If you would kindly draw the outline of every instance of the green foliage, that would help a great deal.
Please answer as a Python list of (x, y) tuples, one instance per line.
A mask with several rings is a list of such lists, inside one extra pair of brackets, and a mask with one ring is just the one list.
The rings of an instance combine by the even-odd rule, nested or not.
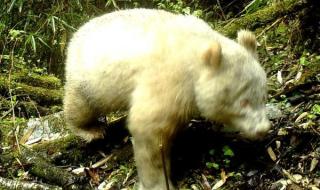
[(223, 148), (223, 152), (224, 156), (231, 157), (235, 156), (234, 155), (234, 153), (232, 149), (227, 145), (226, 144)]
[(254, 1), (250, 1), (252, 2), (250, 3), (245, 7), (246, 13), (250, 13), (258, 11), (258, 10), (266, 5), (267, 5), (268, 2), (270, 2), (270, 0), (252, 0)]
[[(175, 12), (189, 14), (193, 13), (199, 16), (202, 14), (200, 9), (193, 9), (189, 3), (187, 7), (186, 2), (181, 0), (175, 1), (162, 0), (144, 1), (135, 0), (131, 1), (98, 0), (98, 1), (87, 0), (83, 1), (69, 1), (63, 0), (49, 1), (41, 0), (37, 1), (15, 0), (4, 0), (0, 5), (0, 35), (0, 47), (2, 55), (8, 55), (13, 54), (15, 58), (20, 57), (24, 59), (28, 64), (23, 66), (45, 68), (50, 72), (63, 75), (63, 63), (65, 59), (65, 51), (68, 40), (72, 34), (79, 26), (93, 17), (113, 10), (138, 7), (161, 8)], [(0, 62), (7, 64), (12, 62), (11, 58), (4, 60), (0, 57)]]
[[(231, 158), (235, 155), (232, 149), (227, 145), (226, 145), (221, 148), (221, 151), (217, 151), (222, 154), (218, 155), (220, 154), (216, 154), (216, 150), (214, 149), (209, 150), (209, 155), (212, 156), (212, 160), (215, 160), (213, 161), (207, 161), (206, 163), (206, 167), (210, 169), (213, 169), (218, 170), (222, 168), (226, 168), (230, 167), (231, 160), (229, 159)], [(221, 156), (222, 155), (224, 156)]]
[[(114, 5), (109, 6), (101, 1), (73, 1), (59, 0), (51, 2), (42, 0), (37, 1), (15, 0), (10, 1), (4, 0), (4, 2), (0, 4), (1, 17), (0, 26), (0, 49), (3, 49), (2, 54), (7, 55), (11, 53), (16, 57), (22, 57), (29, 63), (34, 63), (25, 65), (31, 67), (36, 66), (40, 68), (47, 68), (49, 72), (61, 73), (64, 70), (62, 65), (65, 58), (65, 50), (67, 42), (73, 32), (82, 24), (92, 17), (101, 14), (106, 11), (114, 9)], [(6, 63), (6, 59), (2, 62)]]
[(219, 170), (220, 166), (220, 165), (214, 162), (206, 162), (206, 167), (210, 169), (214, 169)]
[(320, 55), (314, 54), (310, 54), (309, 52), (305, 51), (304, 51), (300, 57), (299, 60), (299, 64), (308, 68), (313, 69), (317, 69), (319, 70)]
[(190, 5), (187, 1), (179, 0), (174, 1), (166, 0), (157, 0), (153, 1), (157, 4), (157, 8), (160, 9), (169, 10), (176, 13), (180, 13), (188, 15), (193, 15), (199, 17), (203, 17), (205, 16), (199, 4), (199, 1), (194, 1), (194, 5), (193, 3), (191, 7)]
[[(3, 0), (0, 4), (0, 48), (2, 55), (8, 55), (13, 54), (15, 58), (23, 58), (27, 64), (23, 66), (42, 68), (50, 73), (54, 73), (63, 76), (64, 69), (63, 65), (65, 58), (65, 52), (68, 41), (77, 28), (91, 18), (105, 13), (120, 9), (136, 8), (138, 7), (162, 9), (177, 13), (194, 15), (208, 21), (216, 22), (219, 19), (227, 19), (231, 16), (241, 11), (248, 2), (247, 0), (240, 4), (237, 11), (231, 9), (230, 2), (221, 1), (221, 5), (216, 2), (195, 0), (190, 1), (178, 0), (154, 0), (150, 1), (144, 0), (126, 0), (122, 1), (112, 0), (86, 0), (82, 1), (78, 0), (74, 1), (60, 0), (51, 1), (39, 0), (35, 1), (19, 0)], [(0, 62), (6, 64), (12, 63), (11, 58), (4, 60), (0, 56)], [(249, 7), (256, 6), (256, 2)]]
[(300, 57), (299, 62), (300, 64), (304, 66), (308, 66), (310, 63), (310, 62), (307, 58), (307, 53), (304, 52), (302, 56)]
[(311, 112), (316, 115), (320, 115), (320, 105), (318, 104), (314, 104), (311, 109)]
[(212, 157), (215, 153), (215, 149), (211, 149), (209, 152), (209, 153)]

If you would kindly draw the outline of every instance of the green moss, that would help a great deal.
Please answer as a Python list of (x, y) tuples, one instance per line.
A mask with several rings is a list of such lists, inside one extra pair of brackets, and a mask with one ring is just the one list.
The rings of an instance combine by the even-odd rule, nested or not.
[(62, 89), (60, 90), (54, 90), (46, 89), (41, 87), (37, 87), (31, 86), (21, 83), (16, 83), (15, 88), (15, 94), (25, 94), (30, 96), (30, 98), (36, 101), (40, 104), (47, 105), (55, 104), (59, 104), (62, 103), (62, 99), (63, 93)]
[(62, 89), (48, 89), (41, 87), (30, 86), (30, 85), (23, 83), (19, 83), (11, 81), (10, 89), (9, 88), (9, 83), (8, 79), (4, 77), (0, 77), (0, 92), (3, 94), (9, 94), (9, 90), (13, 90), (12, 91), (12, 95), (16, 95), (17, 97), (21, 99), (22, 97), (26, 99), (30, 99), (29, 98), (33, 100), (41, 105), (47, 105), (60, 104), (62, 103), (63, 91)]
[(221, 32), (230, 37), (235, 37), (236, 33), (239, 29), (244, 28), (253, 30), (259, 27), (267, 24), (277, 19), (278, 18), (291, 13), (295, 11), (302, 3), (298, 0), (286, 0), (278, 3), (276, 3), (271, 6), (269, 6), (251, 14), (247, 14), (243, 17), (234, 19), (228, 23), (227, 24), (223, 23), (223, 25), (217, 26), (217, 30)]
[(15, 143), (13, 140), (15, 139), (14, 134), (16, 130), (19, 130), (18, 137), (18, 138), (22, 136), (22, 132), (25, 127), (26, 120), (23, 118), (16, 117), (14, 120), (12, 118), (8, 119), (4, 119), (0, 120), (0, 141), (2, 146), (10, 146), (14, 145), (11, 143)]
[[(34, 146), (33, 145), (33, 150), (36, 152), (41, 152), (46, 153), (50, 152), (51, 154), (59, 152), (66, 152), (67, 149), (74, 144), (81, 144), (81, 139), (71, 134), (66, 137), (51, 141), (41, 143)], [(78, 149), (77, 149), (75, 150), (80, 150)]]
[(41, 87), (49, 89), (57, 89), (61, 88), (62, 84), (61, 85), (61, 80), (56, 77), (52, 75), (41, 75), (34, 73), (28, 72), (27, 70), (23, 70), (19, 72), (18, 72), (13, 75), (13, 80), (17, 81), (15, 82), (25, 83), (25, 84), (34, 86)]

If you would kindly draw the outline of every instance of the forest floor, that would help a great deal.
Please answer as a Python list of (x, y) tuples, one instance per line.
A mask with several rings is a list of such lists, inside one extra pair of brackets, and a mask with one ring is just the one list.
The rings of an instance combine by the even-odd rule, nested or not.
[[(259, 52), (261, 63), (266, 70), (268, 75), (269, 97), (268, 102), (270, 119), (272, 123), (272, 129), (264, 140), (257, 142), (249, 142), (224, 133), (218, 132), (216, 125), (209, 122), (193, 120), (179, 135), (174, 142), (172, 157), (173, 178), (179, 189), (207, 190), (212, 189), (224, 189), (229, 190), (242, 189), (246, 190), (255, 189), (289, 189), (294, 190), (307, 189), (320, 190), (320, 61), (319, 46), (313, 46), (314, 39), (320, 37), (310, 31), (302, 31), (300, 27), (305, 27), (299, 16), (284, 16), (263, 27), (255, 30), (259, 44)], [(88, 144), (69, 133), (66, 129), (59, 127), (64, 125), (60, 113), (56, 113), (51, 116), (28, 120), (10, 115), (12, 110), (1, 110), (0, 125), (0, 138), (1, 142), (0, 157), (0, 189), (8, 189), (4, 182), (16, 184), (20, 181), (45, 185), (38, 189), (75, 189), (75, 185), (79, 189), (135, 189), (138, 179), (134, 163), (131, 138), (125, 127), (124, 118), (113, 116), (113, 123), (107, 127), (107, 135), (105, 140), (94, 141)], [(59, 172), (47, 173), (43, 174), (38, 170), (44, 170), (54, 167)], [(35, 135), (36, 128), (40, 128), (40, 134)], [(21, 189), (28, 189), (20, 183)], [(57, 173), (64, 178), (56, 177)], [(48, 133), (52, 135), (43, 136)]]

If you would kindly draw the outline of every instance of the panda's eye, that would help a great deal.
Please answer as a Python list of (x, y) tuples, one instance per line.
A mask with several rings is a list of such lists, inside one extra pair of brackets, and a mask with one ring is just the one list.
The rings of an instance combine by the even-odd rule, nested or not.
[(244, 99), (240, 101), (240, 104), (241, 108), (245, 108), (251, 105), (250, 104), (250, 103), (248, 99)]

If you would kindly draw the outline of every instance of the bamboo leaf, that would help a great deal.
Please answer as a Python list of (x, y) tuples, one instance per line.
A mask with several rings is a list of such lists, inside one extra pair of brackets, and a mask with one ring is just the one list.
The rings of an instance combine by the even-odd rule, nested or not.
[(50, 49), (52, 48), (40, 37), (37, 37), (38, 40), (44, 45)]
[(75, 28), (67, 23), (61, 19), (57, 17), (55, 18), (65, 26), (68, 28), (73, 30), (76, 31), (76, 28)]
[(56, 32), (55, 19), (53, 15), (50, 19), (53, 33), (54, 35)]
[(10, 13), (16, 1), (17, 0), (12, 0), (10, 5), (7, 11), (7, 13)]
[(36, 44), (34, 36), (32, 34), (31, 38), (31, 42), (32, 48), (35, 54), (36, 52)]

